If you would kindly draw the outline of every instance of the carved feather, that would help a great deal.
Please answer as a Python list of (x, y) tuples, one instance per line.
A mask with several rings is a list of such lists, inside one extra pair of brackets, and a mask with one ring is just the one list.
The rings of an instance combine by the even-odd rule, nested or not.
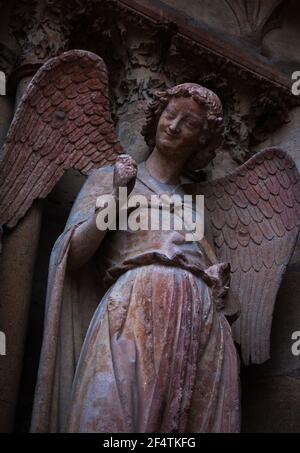
[[(232, 274), (231, 281), (233, 292), (238, 295), (241, 305), (241, 315), (232, 326), (235, 340), (241, 344), (243, 363), (262, 363), (270, 357), (270, 335), (272, 318), (275, 301), (282, 277), (294, 249), (298, 235), (300, 220), (300, 177), (293, 161), (285, 152), (276, 148), (269, 148), (258, 153), (228, 176), (215, 181), (198, 184), (192, 190), (205, 195), (205, 203), (210, 220), (218, 259), (222, 261), (230, 260)], [(228, 200), (223, 202), (220, 196), (224, 191)]]
[(17, 109), (4, 146), (4, 158), (0, 165), (0, 225), (15, 226), (28, 210), (35, 199), (46, 197), (67, 169), (74, 168), (88, 175), (95, 168), (113, 164), (118, 154), (122, 153), (122, 148), (117, 137), (111, 116), (108, 87), (108, 75), (106, 65), (100, 57), (90, 52), (79, 50), (71, 50), (45, 63), (36, 74), (29, 85)]

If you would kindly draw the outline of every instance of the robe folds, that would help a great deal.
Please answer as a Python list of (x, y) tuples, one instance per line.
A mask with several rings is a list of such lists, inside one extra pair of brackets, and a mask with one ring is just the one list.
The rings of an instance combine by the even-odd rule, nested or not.
[[(88, 179), (75, 202), (65, 229), (54, 246), (50, 261), (43, 342), (31, 426), (33, 432), (239, 432), (240, 425), (239, 364), (229, 325), (223, 312), (217, 309), (205, 270), (212, 264), (199, 244), (185, 242), (183, 233), (176, 231), (109, 231), (95, 256), (77, 272), (69, 270), (68, 255), (71, 240), (76, 227), (93, 215), (97, 196), (112, 193), (112, 168), (108, 167), (94, 172)], [(134, 192), (146, 195), (170, 191), (171, 186), (159, 184), (140, 166)]]

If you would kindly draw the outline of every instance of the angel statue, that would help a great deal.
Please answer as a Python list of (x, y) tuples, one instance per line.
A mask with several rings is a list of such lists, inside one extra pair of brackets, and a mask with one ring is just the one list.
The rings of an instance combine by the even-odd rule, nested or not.
[[(143, 134), (150, 150), (148, 159), (138, 166), (129, 155), (124, 155), (114, 130), (109, 108), (107, 69), (100, 57), (85, 51), (69, 51), (49, 61), (38, 71), (22, 100), (7, 138), (5, 158), (1, 167), (6, 193), (1, 201), (1, 223), (13, 227), (36, 198), (44, 198), (66, 169), (74, 167), (89, 175), (74, 204), (64, 230), (55, 243), (50, 260), (44, 331), (31, 428), (35, 432), (240, 432), (239, 356), (234, 341), (241, 345), (242, 360), (246, 363), (262, 363), (269, 358), (269, 336), (276, 293), (297, 239), (300, 219), (299, 175), (291, 158), (283, 150), (272, 148), (258, 153), (228, 176), (214, 181), (194, 182), (182, 176), (203, 168), (213, 159), (222, 140), (223, 124), (222, 106), (218, 96), (208, 89), (193, 83), (185, 83), (156, 94), (147, 111)], [(103, 195), (110, 195), (118, 207), (120, 188), (127, 188), (128, 196), (143, 195), (149, 200), (152, 195), (205, 195), (205, 226), (203, 239), (196, 241), (185, 241), (185, 224), (182, 229), (98, 229), (97, 218), (101, 210), (95, 201)], [(113, 208), (109, 215), (117, 217), (119, 211)]]

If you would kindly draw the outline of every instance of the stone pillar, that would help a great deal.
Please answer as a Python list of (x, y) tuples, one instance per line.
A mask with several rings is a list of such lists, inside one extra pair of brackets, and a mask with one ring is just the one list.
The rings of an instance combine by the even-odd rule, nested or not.
[[(0, 260), (0, 330), (6, 335), (6, 355), (0, 357), (0, 432), (9, 432), (13, 430), (14, 417), (18, 393), (18, 389), (22, 368), (22, 363), (28, 315), (30, 303), (33, 272), (40, 231), (42, 216), (41, 203), (35, 202), (26, 215), (14, 229), (4, 235)], [(26, 76), (19, 83), (16, 91), (15, 110), (32, 77)]]
[(6, 95), (0, 95), (0, 162), (3, 157), (3, 152), (2, 147), (4, 143), (9, 127), (13, 117), (14, 108), (14, 104), (13, 99), (8, 93), (7, 82), (13, 66), (15, 58), (15, 53), (6, 45), (2, 42), (0, 42), (0, 70), (3, 71), (6, 76), (6, 85), (5, 87), (6, 91)]
[(117, 132), (121, 143), (125, 150), (139, 163), (145, 160), (149, 154), (149, 150), (141, 133), (142, 127), (145, 122), (145, 111), (146, 101), (136, 101), (136, 102), (129, 104), (126, 111), (119, 113), (119, 120), (117, 126)]
[[(36, 201), (24, 217), (14, 229), (3, 236), (3, 249), (0, 259), (0, 329), (6, 336), (6, 356), (0, 356), (0, 432), (9, 432), (13, 431), (18, 392), (22, 368), (28, 316), (30, 305), (34, 267), (39, 241), (42, 217), (42, 202)], [(13, 13), (15, 19), (14, 34), (20, 37), (21, 54), (19, 60), (19, 65), (14, 74), (17, 81), (15, 108), (16, 108), (29, 82), (37, 69), (50, 58), (65, 50), (66, 42), (64, 34), (65, 30), (63, 12), (61, 5), (42, 0), (36, 6), (32, 13), (33, 20), (29, 23), (24, 23), (22, 5), (15, 7)]]
[(4, 236), (3, 247), (0, 264), (0, 330), (6, 334), (6, 355), (0, 357), (0, 432), (10, 432), (13, 428), (15, 410), (22, 367), (22, 363), (27, 323), (31, 294), (32, 279), (41, 223), (41, 206), (36, 202), (14, 230)]
[(2, 147), (12, 119), (13, 115), (13, 103), (12, 99), (8, 96), (0, 96), (0, 161), (3, 157), (2, 152)]
[(300, 283), (300, 268), (292, 265), (285, 274), (277, 297), (272, 328), (271, 343), (271, 358), (265, 364), (244, 369), (242, 374), (243, 378), (243, 426), (242, 432), (293, 433), (299, 433), (300, 427), (300, 355), (294, 355), (292, 347), (295, 342), (292, 338), (293, 332), (300, 331), (300, 314), (299, 305)]

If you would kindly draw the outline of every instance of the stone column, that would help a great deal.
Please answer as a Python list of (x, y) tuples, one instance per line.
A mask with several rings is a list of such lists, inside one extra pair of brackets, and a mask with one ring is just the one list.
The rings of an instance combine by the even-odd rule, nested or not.
[[(14, 417), (18, 393), (18, 389), (22, 368), (22, 363), (28, 315), (30, 304), (32, 281), (35, 259), (38, 245), (42, 216), (41, 203), (35, 202), (26, 215), (14, 229), (4, 235), (0, 260), (0, 330), (6, 335), (6, 355), (0, 357), (0, 432), (8, 432), (13, 430)], [(26, 76), (19, 82), (16, 93), (15, 110), (32, 77)]]
[[(13, 117), (14, 104), (11, 96), (7, 92), (7, 82), (6, 85), (6, 95), (0, 95), (0, 162), (3, 157), (2, 147), (4, 143), (6, 135)], [(6, 45), (0, 42), (0, 70), (3, 71), (6, 76), (6, 82), (13, 66), (15, 55), (13, 51)]]
[[(9, 432), (13, 431), (20, 379), (21, 375), (28, 317), (30, 305), (33, 274), (39, 239), (42, 217), (42, 202), (36, 201), (24, 217), (13, 230), (4, 234), (3, 241), (3, 250), (0, 256), (0, 330), (6, 334), (6, 356), (0, 356), (0, 432)], [(40, 0), (32, 12), (33, 21), (29, 23), (22, 23), (23, 11), (18, 9), (18, 4), (14, 9), (14, 16), (18, 17), (16, 35), (20, 36), (20, 43), (22, 47), (19, 66), (14, 73), (18, 81), (16, 93), (15, 109), (35, 72), (45, 61), (65, 50), (66, 41), (64, 35), (65, 30), (63, 13), (58, 2), (54, 4), (48, 1)]]
[(13, 103), (12, 99), (8, 96), (0, 96), (0, 161), (3, 157), (1, 150), (2, 152), (2, 147), (12, 119), (13, 115)]
[(6, 334), (6, 355), (0, 357), (0, 432), (9, 432), (13, 430), (14, 417), (18, 393), (18, 389), (22, 368), (22, 363), (27, 323), (31, 294), (32, 279), (41, 223), (41, 206), (36, 202), (13, 231), (8, 234), (4, 235), (2, 254), (0, 264), (0, 330)]

